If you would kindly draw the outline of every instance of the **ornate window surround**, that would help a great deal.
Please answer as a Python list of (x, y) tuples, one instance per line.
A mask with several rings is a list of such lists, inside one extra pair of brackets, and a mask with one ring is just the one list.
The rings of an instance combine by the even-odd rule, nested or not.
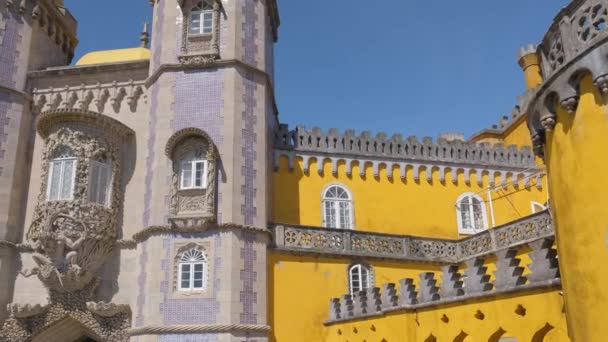
[[(355, 229), (354, 214), (354, 204), (353, 195), (349, 188), (344, 185), (344, 184), (333, 182), (326, 185), (323, 189), (321, 193), (321, 218), (322, 226), (329, 228), (340, 228), (338, 227), (331, 227), (327, 226), (326, 217), (327, 217), (326, 208), (326, 202), (331, 201), (341, 201), (337, 199), (328, 199), (326, 196), (327, 192), (333, 187), (338, 187), (344, 191), (347, 195), (348, 199), (342, 202), (348, 202), (349, 206), (349, 219), (350, 221), (348, 227), (344, 227), (339, 229), (348, 229), (353, 230)], [(336, 215), (337, 220), (340, 215)]]
[[(54, 149), (52, 155), (56, 156), (48, 162), (48, 174), (46, 194), (46, 202), (57, 201), (71, 201), (74, 197), (74, 190), (76, 179), (76, 170), (78, 166), (78, 160), (71, 149), (69, 147), (61, 145)], [(58, 190), (57, 198), (51, 198), (51, 190), (53, 186), (54, 168), (55, 163), (60, 165), (60, 169), (58, 170), (60, 173), (57, 186)], [(69, 176), (70, 186), (69, 195), (64, 197), (61, 193), (63, 188), (64, 182), (66, 181), (65, 168), (69, 162), (71, 165), (71, 175)]]
[[(478, 194), (470, 192), (461, 194), (455, 203), (459, 234), (465, 234), (470, 235), (478, 233), (484, 231), (488, 229), (488, 220), (486, 206), (484, 201)], [(471, 215), (471, 221), (473, 225), (473, 229), (468, 229), (464, 227), (464, 223), (462, 217), (461, 206), (461, 202), (466, 199), (474, 199), (478, 200), (481, 206), (481, 212), (483, 223), (483, 227), (480, 228), (475, 226), (475, 217), (473, 205), (471, 202), (469, 205), (468, 209), (473, 211), (469, 215)]]
[[(375, 282), (374, 271), (373, 267), (367, 263), (363, 262), (356, 262), (349, 265), (347, 269), (347, 277), (349, 293), (354, 296), (358, 291), (355, 292), (354, 286), (353, 271), (358, 270), (359, 272), (357, 281), (361, 282), (359, 286), (361, 290), (365, 290), (374, 287)], [(364, 287), (364, 281), (368, 283)], [(364, 270), (366, 274), (364, 276)]]
[[(207, 133), (197, 128), (186, 128), (175, 133), (168, 141), (165, 150), (166, 155), (172, 162), (172, 180), (170, 210), (171, 215), (170, 220), (173, 224), (188, 225), (191, 218), (203, 219), (203, 225), (215, 222), (215, 199), (217, 188), (217, 150), (212, 140)], [(205, 172), (206, 182), (205, 187), (181, 189), (181, 164), (183, 159), (187, 154), (193, 152), (199, 158), (205, 161)], [(196, 224), (200, 226), (200, 220), (196, 220)]]
[[(182, 37), (179, 59), (180, 63), (187, 65), (199, 65), (208, 63), (219, 58), (220, 54), (219, 44), (221, 7), (221, 0), (180, 0), (180, 6), (182, 13)], [(195, 34), (190, 34), (191, 17), (192, 9), (196, 8), (200, 4), (205, 2), (212, 3), (213, 9), (212, 28), (211, 33)], [(201, 21), (201, 26), (204, 24)]]
[[(185, 298), (194, 296), (206, 298), (212, 296), (214, 292), (214, 284), (212, 275), (213, 275), (215, 271), (213, 266), (212, 257), (213, 253), (218, 252), (213, 250), (211, 241), (207, 240), (191, 242), (179, 242), (174, 245), (172, 274), (171, 281), (171, 290), (169, 296), (172, 298)], [(206, 286), (202, 289), (180, 290), (179, 286), (180, 278), (180, 269), (182, 254), (193, 249), (201, 252), (205, 256), (206, 264), (204, 275), (205, 279), (203, 281)]]

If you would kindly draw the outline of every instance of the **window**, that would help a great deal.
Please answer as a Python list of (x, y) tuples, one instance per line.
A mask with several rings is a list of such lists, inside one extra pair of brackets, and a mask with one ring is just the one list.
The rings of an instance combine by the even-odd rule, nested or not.
[(326, 189), (323, 195), (323, 214), (324, 226), (330, 228), (353, 229), (352, 218), (352, 203), (350, 195), (346, 189), (338, 185), (332, 185)]
[(543, 211), (547, 209), (546, 205), (544, 205), (540, 203), (532, 201), (531, 204), (531, 210), (533, 214), (536, 213)]
[(76, 159), (69, 149), (60, 149), (53, 160), (49, 161), (49, 170), (47, 190), (47, 201), (69, 200), (73, 200), (74, 183), (76, 163)]
[(487, 229), (487, 220), (485, 204), (480, 196), (472, 193), (467, 193), (461, 196), (460, 196), (456, 203), (459, 229), (460, 233), (467, 234), (472, 234)]
[(366, 290), (372, 287), (371, 270), (368, 266), (360, 264), (354, 264), (349, 269), (349, 285), (351, 294), (355, 294), (361, 291)]
[(180, 179), (180, 189), (205, 189), (207, 186), (207, 161), (195, 156), (193, 152), (181, 161)]
[(97, 204), (107, 205), (107, 201), (109, 197), (110, 182), (112, 173), (111, 168), (109, 164), (96, 161), (92, 160), (90, 164), (89, 181), (89, 201)]
[(189, 29), (189, 33), (192, 35), (196, 35), (211, 34), (213, 31), (213, 14), (214, 16), (213, 5), (208, 1), (201, 2), (191, 10), (190, 16)]
[(180, 258), (179, 267), (179, 291), (191, 291), (204, 290), (206, 287), (207, 261), (203, 252), (197, 249), (191, 249), (184, 252)]

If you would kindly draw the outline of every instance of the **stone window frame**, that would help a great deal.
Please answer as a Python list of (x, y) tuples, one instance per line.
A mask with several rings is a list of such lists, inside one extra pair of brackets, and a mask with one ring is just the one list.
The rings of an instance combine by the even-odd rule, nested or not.
[[(171, 290), (169, 296), (174, 299), (193, 297), (211, 298), (214, 293), (214, 289), (215, 285), (213, 279), (216, 271), (213, 264), (213, 255), (217, 252), (213, 248), (213, 244), (211, 240), (207, 239), (206, 240), (196, 241), (184, 241), (175, 243), (173, 247), (174, 250), (172, 254), (173, 255), (172, 262), (173, 264), (171, 282), (170, 286)], [(192, 249), (196, 249), (203, 253), (206, 259), (206, 269), (204, 283), (206, 285), (203, 289), (189, 290), (179, 290), (180, 274), (180, 261), (183, 253)]]
[[(215, 222), (216, 209), (217, 177), (218, 154), (217, 149), (213, 141), (207, 133), (200, 129), (196, 128), (185, 128), (175, 133), (168, 141), (165, 150), (166, 156), (171, 160), (172, 176), (170, 202), (169, 214), (171, 215), (170, 220), (185, 218), (201, 218), (207, 223)], [(201, 157), (206, 161), (206, 187), (202, 188), (181, 189), (181, 162), (184, 156), (193, 150), (197, 153), (202, 153)], [(192, 197), (191, 201), (195, 203), (200, 200), (204, 206), (200, 208), (200, 211), (194, 210), (180, 210), (182, 196), (186, 197)]]
[(365, 269), (367, 272), (367, 279), (368, 283), (366, 289), (361, 285), (363, 291), (375, 287), (375, 275), (374, 268), (369, 263), (362, 261), (358, 261), (352, 263), (348, 265), (347, 270), (347, 276), (348, 290), (351, 295), (354, 295), (358, 294), (354, 290), (352, 275), (352, 270), (358, 266), (361, 270)]
[[(182, 0), (180, 6), (182, 13), (182, 28), (180, 54), (178, 58), (182, 64), (197, 64), (211, 60), (219, 59), (220, 55), (219, 42), (220, 34), (221, 0)], [(192, 9), (196, 7), (201, 3), (206, 1), (211, 2), (213, 6), (212, 32), (209, 34), (190, 34), (190, 16)], [(209, 40), (209, 49), (194, 49), (190, 46), (197, 40)]]
[[(177, 258), (177, 287), (178, 291), (184, 291), (193, 292), (204, 291), (208, 285), (208, 260), (202, 248), (191, 248), (184, 250), (176, 256)], [(190, 266), (189, 272), (188, 287), (182, 287), (184, 281), (183, 276), (184, 272), (183, 267), (185, 264)], [(194, 277), (197, 270), (194, 269), (199, 265), (201, 266), (201, 282), (200, 287), (195, 287), (194, 283), (198, 280)], [(201, 258), (196, 260), (184, 260), (185, 254), (187, 253), (194, 254), (190, 252), (198, 253)]]
[[(488, 221), (487, 210), (485, 202), (481, 196), (476, 193), (470, 192), (466, 192), (459, 196), (455, 203), (457, 219), (458, 227), (459, 234), (466, 235), (472, 235), (486, 230), (489, 228)], [(481, 208), (481, 212), (483, 223), (483, 227), (479, 228), (475, 226), (475, 220), (473, 204), (469, 204), (469, 209), (473, 209), (473, 213), (471, 218), (473, 226), (472, 229), (465, 228), (462, 216), (461, 202), (464, 200), (469, 199), (475, 199), (480, 202)]]
[[(110, 206), (113, 193), (114, 189), (114, 170), (112, 160), (108, 159), (89, 159), (89, 170), (87, 186), (87, 200), (91, 203), (102, 205), (106, 207)], [(105, 201), (102, 203), (93, 199), (92, 200), (93, 171), (95, 163), (98, 167), (105, 168), (108, 174), (105, 190)]]
[[(194, 156), (194, 158), (186, 160), (185, 157), (178, 161), (179, 165), (179, 187), (178, 185), (179, 191), (192, 190), (199, 189), (203, 190), (207, 188), (208, 182), (208, 176), (207, 174), (209, 165), (209, 161), (203, 157)], [(192, 164), (191, 166), (190, 164), (191, 172), (190, 180), (193, 185), (187, 186), (184, 185), (184, 179), (185, 163)], [(196, 169), (195, 165), (199, 163), (203, 165), (202, 169), (201, 182), (200, 186), (195, 185), (196, 179)]]
[[(352, 191), (346, 186), (341, 183), (333, 182), (326, 185), (323, 189), (321, 193), (321, 218), (322, 226), (328, 228), (346, 229), (351, 230), (355, 230), (354, 197)], [(349, 227), (342, 228), (336, 227), (331, 227), (327, 225), (326, 218), (326, 202), (330, 200), (326, 197), (326, 193), (333, 187), (338, 187), (342, 189), (348, 196), (348, 200), (343, 202), (349, 202), (349, 218), (350, 222)], [(335, 202), (340, 200), (334, 199)]]
[[(76, 173), (78, 166), (78, 158), (70, 147), (62, 144), (62, 145), (55, 147), (52, 152), (53, 158), (48, 160), (46, 167), (47, 168), (46, 197), (46, 202), (65, 201), (74, 201), (74, 193), (76, 180)], [(61, 189), (65, 180), (64, 170), (64, 166), (61, 167), (61, 172), (58, 187), (59, 195), (58, 193), (59, 198), (51, 199), (52, 180), (54, 175), (53, 166), (56, 162), (64, 163), (68, 161), (72, 162), (70, 194), (68, 198), (61, 197)], [(70, 156), (65, 156), (66, 153)]]

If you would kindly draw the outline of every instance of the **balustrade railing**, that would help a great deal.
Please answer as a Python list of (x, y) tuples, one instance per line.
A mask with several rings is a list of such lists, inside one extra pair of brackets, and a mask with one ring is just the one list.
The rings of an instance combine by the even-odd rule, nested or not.
[(478, 256), (482, 256), (504, 249), (524, 244), (542, 238), (552, 237), (554, 233), (551, 218), (547, 211), (538, 213), (460, 240), (435, 239), (402, 235), (396, 235), (328, 228), (275, 224), (270, 227), (273, 232), (274, 242), (274, 247), (279, 250), (305, 253), (372, 257), (442, 263), (452, 263)]

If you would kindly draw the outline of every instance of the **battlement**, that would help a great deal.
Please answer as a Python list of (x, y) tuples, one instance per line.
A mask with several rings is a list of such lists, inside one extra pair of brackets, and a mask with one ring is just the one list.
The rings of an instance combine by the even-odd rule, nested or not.
[(316, 127), (309, 130), (302, 126), (298, 126), (295, 130), (289, 130), (288, 125), (281, 125), (275, 136), (275, 148), (280, 150), (345, 155), (359, 157), (375, 157), (379, 158), (427, 162), (435, 162), (528, 169), (537, 167), (531, 148), (526, 146), (519, 149), (516, 145), (506, 147), (501, 144), (492, 145), (484, 143), (467, 142), (456, 140), (450, 142), (444, 139), (438, 139), (435, 143), (431, 137), (425, 137), (421, 141), (413, 136), (406, 138), (399, 134), (395, 134), (389, 138), (385, 133), (378, 133), (374, 138), (369, 131), (364, 131), (360, 135), (356, 135), (354, 130), (347, 130), (342, 134), (336, 129), (330, 129), (327, 133)]
[[(443, 266), (439, 275), (434, 272), (421, 272), (418, 281), (411, 278), (400, 279), (398, 286), (394, 283), (383, 284), (381, 288), (375, 287), (356, 293), (345, 294), (340, 298), (330, 298), (329, 324), (363, 318), (382, 316), (388, 312), (405, 311), (450, 304), (475, 298), (492, 297), (503, 294), (559, 287), (561, 284), (557, 258), (557, 251), (553, 248), (554, 236), (544, 236), (519, 245), (510, 245), (494, 250), (491, 255), (481, 255), (471, 256), (458, 262), (447, 264)], [(527, 251), (532, 263), (527, 265), (530, 272), (525, 275), (519, 252)], [(489, 272), (488, 261), (494, 260), (493, 281)]]

